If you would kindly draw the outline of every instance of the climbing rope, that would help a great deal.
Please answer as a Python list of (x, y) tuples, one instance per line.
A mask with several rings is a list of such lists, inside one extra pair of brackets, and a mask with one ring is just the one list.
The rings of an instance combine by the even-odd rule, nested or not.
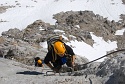
[(96, 59), (91, 61), (84, 64), (81, 64), (81, 66), (84, 66), (91, 63), (96, 61), (105, 57), (107, 57), (112, 54), (123, 51), (125, 51), (125, 49), (119, 49), (121, 50), (114, 51), (105, 55), (100, 57)]

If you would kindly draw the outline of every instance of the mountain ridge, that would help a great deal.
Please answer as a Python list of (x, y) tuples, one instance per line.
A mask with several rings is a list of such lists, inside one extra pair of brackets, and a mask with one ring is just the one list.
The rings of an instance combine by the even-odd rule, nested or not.
[[(73, 11), (59, 12), (53, 15), (53, 19), (57, 22), (56, 23), (52, 25), (52, 24), (44, 22), (41, 18), (37, 17), (37, 20), (32, 20), (34, 21), (25, 28), (21, 29), (14, 27), (16, 28), (11, 28), (11, 24), (7, 26), (11, 29), (6, 30), (8, 31), (3, 31), (0, 37), (0, 64), (1, 68), (0, 77), (0, 83), (8, 84), (8, 82), (11, 84), (15, 84), (20, 83), (22, 84), (33, 83), (33, 84), (38, 83), (46, 84), (51, 82), (51, 84), (59, 83), (66, 84), (72, 83), (73, 84), (102, 84), (100, 83), (107, 84), (123, 84), (125, 83), (124, 79), (125, 75), (124, 71), (125, 69), (124, 64), (125, 66), (125, 62), (124, 52), (121, 52), (113, 54), (104, 59), (104, 61), (100, 62), (94, 62), (90, 64), (87, 65), (87, 67), (79, 71), (74, 72), (73, 76), (69, 76), (66, 72), (63, 76), (51, 76), (47, 77), (43, 75), (48, 71), (46, 70), (42, 72), (42, 68), (34, 67), (34, 59), (35, 57), (39, 57), (43, 60), (47, 52), (46, 48), (43, 47), (46, 45), (41, 45), (41, 44), (46, 42), (47, 37), (49, 37), (55, 35), (62, 35), (64, 38), (64, 40), (67, 44), (73, 41), (83, 42), (93, 48), (96, 41), (93, 39), (93, 35), (98, 38), (99, 38), (109, 44), (111, 40), (111, 42), (117, 42), (117, 46), (116, 50), (125, 48), (125, 32), (121, 35), (115, 35), (118, 29), (119, 30), (124, 29), (125, 25), (125, 14), (121, 14), (120, 17), (121, 18), (119, 21), (111, 20), (113, 21), (108, 20), (109, 18), (96, 14), (92, 11), (87, 10), (85, 11), (75, 11), (71, 10)], [(27, 3), (23, 4), (18, 1), (13, 2), (17, 5), (12, 5), (8, 6), (8, 4), (8, 3), (1, 4), (0, 11), (1, 15), (15, 8), (21, 7), (35, 9), (36, 3), (39, 7), (38, 3), (43, 1), (35, 0), (31, 0), (32, 4), (28, 5)], [(89, 56), (88, 55), (81, 57), (82, 56), (76, 54), (77, 56), (76, 63), (80, 64), (84, 64), (90, 60), (88, 60)], [(0, 24), (6, 23), (8, 22), (9, 24), (9, 20), (1, 18)], [(109, 52), (105, 45), (101, 47), (107, 49), (107, 53), (113, 52), (115, 50), (109, 50)], [(115, 5), (119, 5), (118, 3), (112, 0), (112, 5), (117, 6)], [(69, 0), (72, 1), (70, 2), (75, 4), (76, 0)], [(75, 48), (76, 46), (70, 44), (71, 48)], [(46, 5), (48, 0), (44, 1), (46, 3), (40, 3)], [(24, 22), (30, 20), (26, 18)], [(94, 52), (90, 50), (88, 54)], [(46, 65), (45, 68), (46, 69), (50, 70)], [(42, 17), (41, 13), (37, 15)], [(54, 1), (53, 3), (55, 7), (56, 6)], [(92, 1), (88, 3), (91, 5)], [(44, 7), (49, 9), (51, 7)], [(34, 13), (30, 13), (30, 15), (34, 14)], [(7, 6), (4, 7), (3, 5), (7, 5)], [(38, 11), (36, 12), (35, 10), (35, 13), (38, 13)], [(122, 0), (123, 2), (124, 4), (124, 0)], [(100, 51), (103, 50), (102, 48)], [(100, 5), (99, 2), (98, 5)], [(106, 11), (109, 12), (109, 10)], [(96, 57), (93, 58), (96, 59)], [(86, 0), (89, 1), (91, 0)], [(106, 1), (105, 4), (106, 6)], [(98, 45), (100, 44), (95, 44)], [(102, 52), (97, 52), (100, 53)]]

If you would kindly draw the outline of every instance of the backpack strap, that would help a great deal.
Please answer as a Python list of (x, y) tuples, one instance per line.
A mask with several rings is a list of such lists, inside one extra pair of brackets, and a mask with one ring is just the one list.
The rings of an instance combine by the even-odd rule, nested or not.
[[(55, 52), (54, 54), (54, 49), (52, 47), (52, 59), (53, 57), (52, 62), (55, 62), (57, 58), (57, 54)], [(53, 46), (53, 45), (52, 44), (52, 46)]]

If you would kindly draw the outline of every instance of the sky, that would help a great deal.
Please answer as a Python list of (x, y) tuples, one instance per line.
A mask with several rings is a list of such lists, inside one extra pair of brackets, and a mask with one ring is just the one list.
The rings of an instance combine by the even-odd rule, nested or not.
[[(58, 12), (74, 11), (83, 11), (87, 10), (92, 11), (96, 14), (98, 14), (109, 20), (113, 20), (117, 21), (120, 20), (119, 15), (121, 14), (125, 14), (125, 5), (123, 5), (121, 0), (0, 0), (0, 6), (11, 6), (11, 8), (7, 9), (7, 11), (3, 13), (0, 14), (0, 21), (4, 21), (2, 22), (0, 22), (0, 34), (4, 31), (6, 31), (11, 28), (17, 28), (21, 30), (26, 28), (27, 26), (35, 21), (40, 19), (47, 23), (54, 24), (55, 24), (56, 20), (53, 19), (53, 14), (60, 13)], [(102, 37), (98, 37), (96, 36), (91, 32), (92, 37), (95, 43), (93, 46), (93, 47), (83, 42), (73, 41), (72, 42), (66, 44), (71, 45), (75, 47), (73, 49), (76, 54), (87, 58), (91, 61), (100, 57), (106, 54), (107, 51), (114, 50), (117, 48), (117, 42), (110, 42), (112, 41), (105, 42)], [(122, 35), (125, 30), (124, 28), (123, 30), (116, 31), (116, 35)], [(102, 61), (105, 59), (102, 59), (98, 61)], [(45, 49), (47, 46), (44, 45)], [(43, 43), (44, 44), (47, 42)]]

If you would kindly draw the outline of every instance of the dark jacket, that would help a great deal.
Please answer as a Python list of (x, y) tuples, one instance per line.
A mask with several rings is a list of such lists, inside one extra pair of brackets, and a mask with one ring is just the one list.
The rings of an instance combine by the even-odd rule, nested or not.
[[(61, 63), (61, 60), (63, 57), (58, 56), (54, 51), (52, 48), (49, 52), (48, 50), (48, 54), (47, 52), (46, 56), (44, 60), (44, 63), (47, 64), (50, 62), (54, 64), (55, 65), (56, 64), (63, 65), (63, 63)], [(71, 55), (71, 56), (75, 55), (72, 48), (69, 46), (65, 44), (64, 45), (66, 49), (66, 54)], [(67, 55), (64, 55), (65, 58)]]

